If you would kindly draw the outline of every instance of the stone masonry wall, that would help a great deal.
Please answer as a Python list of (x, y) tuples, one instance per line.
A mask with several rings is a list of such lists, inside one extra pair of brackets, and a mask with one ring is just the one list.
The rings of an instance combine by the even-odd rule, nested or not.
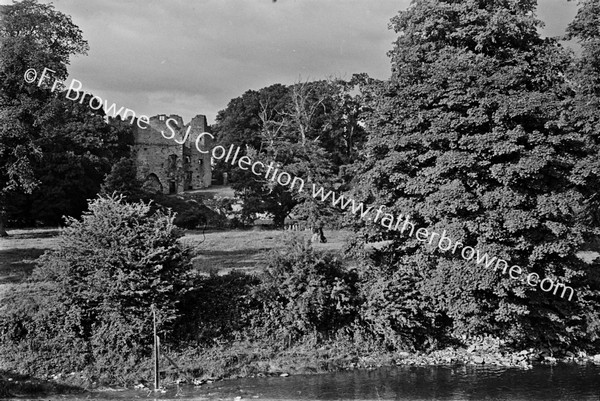
[[(172, 193), (180, 193), (186, 190), (204, 188), (210, 186), (212, 177), (210, 155), (201, 153), (196, 149), (195, 140), (202, 132), (209, 131), (205, 116), (197, 114), (188, 125), (184, 125), (182, 117), (175, 115), (158, 115), (150, 118), (149, 126), (144, 130), (135, 125), (135, 133), (134, 156), (137, 163), (137, 174), (139, 179), (143, 181), (146, 189), (167, 194)], [(205, 136), (198, 142), (201, 149), (210, 150), (209, 137)], [(161, 133), (162, 130), (168, 138), (172, 135), (174, 129), (176, 135), (170, 139), (165, 138)]]

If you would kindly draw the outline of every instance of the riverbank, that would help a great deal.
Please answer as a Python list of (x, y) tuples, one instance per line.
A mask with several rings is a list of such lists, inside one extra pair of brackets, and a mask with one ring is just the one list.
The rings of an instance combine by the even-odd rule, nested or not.
[(365, 344), (359, 348), (348, 342), (333, 342), (316, 346), (312, 348), (307, 344), (298, 345), (279, 352), (270, 351), (265, 347), (255, 344), (238, 343), (228, 346), (217, 347), (186, 355), (186, 366), (197, 366), (196, 370), (188, 370), (188, 373), (195, 373), (191, 379), (188, 375), (171, 376), (172, 381), (183, 381), (200, 385), (214, 380), (247, 377), (280, 376), (303, 374), (316, 374), (358, 369), (373, 369), (392, 366), (434, 366), (483, 365), (516, 368), (527, 370), (538, 364), (551, 364), (563, 363), (583, 365), (590, 364), (600, 365), (600, 355), (589, 356), (584, 352), (574, 353), (566, 351), (543, 349), (509, 350), (500, 340), (488, 337), (471, 340), (468, 346), (451, 347), (426, 353), (422, 352), (389, 351)]
[[(471, 340), (468, 346), (449, 347), (427, 353), (414, 353), (399, 351), (392, 352), (364, 343), (358, 348), (349, 341), (333, 341), (321, 344), (314, 344), (309, 341), (279, 350), (254, 342), (237, 342), (199, 349), (189, 349), (178, 352), (165, 352), (161, 360), (161, 385), (168, 388), (181, 384), (203, 386), (218, 381), (243, 378), (254, 378), (278, 376), (284, 377), (297, 375), (320, 374), (354, 370), (370, 370), (387, 367), (400, 366), (428, 367), (435, 366), (492, 366), (529, 370), (535, 365), (548, 365), (563, 364), (582, 365), (591, 364), (600, 365), (600, 355), (590, 356), (582, 352), (577, 354), (545, 349), (536, 350), (532, 349), (518, 351), (506, 349), (501, 341), (490, 337)], [(117, 388), (128, 388), (143, 391), (152, 390), (152, 360), (141, 363), (126, 377), (121, 377), (118, 383), (100, 382), (84, 373), (74, 372), (53, 375), (42, 379), (21, 378), (14, 381), (10, 395), (72, 394), (85, 391), (113, 391)]]
[(0, 370), (0, 399), (11, 397), (28, 397), (33, 396), (38, 397), (55, 394), (72, 395), (84, 394), (86, 391), (83, 387), (74, 386), (56, 378), (44, 379), (35, 378), (25, 375), (17, 374)]

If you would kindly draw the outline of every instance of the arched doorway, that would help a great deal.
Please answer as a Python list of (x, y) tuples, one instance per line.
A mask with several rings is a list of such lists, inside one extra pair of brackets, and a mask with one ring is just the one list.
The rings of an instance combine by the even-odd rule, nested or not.
[(146, 191), (153, 193), (162, 193), (163, 191), (163, 187), (159, 179), (156, 174), (152, 173), (146, 177), (146, 178), (143, 184), (143, 189)]

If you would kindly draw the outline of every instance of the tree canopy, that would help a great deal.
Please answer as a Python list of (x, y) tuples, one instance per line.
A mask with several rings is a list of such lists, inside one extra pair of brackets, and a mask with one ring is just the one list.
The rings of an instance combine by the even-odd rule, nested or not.
[(381, 255), (395, 268), (384, 272), (388, 281), (413, 280), (422, 310), (434, 310), (429, 323), (445, 321), (449, 332), (526, 333), (530, 338), (567, 342), (586, 333), (572, 334), (586, 325), (581, 317), (590, 311), (588, 267), (575, 255), (588, 237), (598, 233), (597, 226), (584, 223), (577, 218), (590, 194), (588, 188), (598, 188), (598, 174), (580, 168), (582, 159), (597, 154), (597, 146), (568, 121), (573, 90), (567, 79), (571, 58), (554, 39), (541, 38), (537, 30), (541, 23), (534, 16), (536, 1), (482, 1), (418, 0), (391, 20), (391, 26), (399, 35), (390, 53), (393, 76), (377, 93), (364, 116), (369, 136), (355, 185), (357, 196), (369, 204), (386, 205), (391, 215), (408, 214), (417, 225), (448, 233), (452, 238), (545, 277), (558, 278), (579, 290), (580, 298), (575, 303), (558, 300), (495, 271), (465, 261), (458, 255), (442, 253), (404, 236), (371, 224), (363, 230), (372, 238), (393, 239), (393, 244)]
[[(112, 161), (127, 154), (132, 140), (131, 129), (114, 122), (108, 126), (102, 110), (92, 110), (86, 102), (82, 104), (68, 100), (60, 90), (51, 91), (51, 82), (65, 80), (71, 57), (88, 52), (88, 46), (80, 30), (67, 15), (55, 10), (51, 4), (40, 4), (34, 0), (26, 0), (0, 7), (0, 155), (0, 235), (5, 235), (4, 223), (9, 218), (13, 221), (29, 225), (36, 223), (58, 224), (64, 214), (78, 216), (86, 205), (86, 200), (95, 196), (105, 175), (109, 172)], [(45, 67), (50, 71), (46, 82), (26, 83), (24, 73), (31, 68), (35, 69), (40, 80)]]
[[(255, 91), (250, 91), (231, 101), (226, 109), (219, 112), (214, 130), (218, 142), (226, 147), (232, 144), (245, 148), (249, 156), (268, 164), (272, 162), (290, 174), (326, 187), (339, 186), (348, 181), (344, 176), (344, 169), (354, 161), (365, 139), (365, 134), (357, 119), (360, 105), (359, 98), (350, 94), (357, 82), (338, 80), (301, 82), (288, 86), (277, 84)], [(267, 212), (272, 214), (276, 225), (282, 225), (285, 218), (293, 211), (315, 223), (332, 215), (333, 211), (324, 205), (316, 203), (308, 196), (290, 190), (262, 177), (258, 177), (250, 172), (227, 170), (232, 173), (233, 186), (244, 202), (244, 215), (250, 218), (257, 213)]]

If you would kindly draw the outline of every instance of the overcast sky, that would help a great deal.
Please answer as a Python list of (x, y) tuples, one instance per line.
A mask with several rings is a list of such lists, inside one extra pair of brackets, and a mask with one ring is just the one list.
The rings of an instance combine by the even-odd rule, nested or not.
[[(69, 76), (83, 82), (83, 87), (111, 103), (130, 108), (138, 114), (154, 115), (160, 113), (181, 115), (187, 123), (195, 114), (205, 114), (212, 125), (217, 112), (226, 107), (228, 101), (249, 89), (257, 89), (276, 83), (290, 84), (299, 79), (319, 79), (331, 76), (350, 78), (353, 73), (363, 72), (380, 79), (389, 78), (390, 66), (387, 54), (395, 35), (388, 27), (389, 19), (409, 4), (409, 0), (281, 0), (274, 3), (270, 0), (140, 0), (134, 1), (112, 0), (53, 0), (56, 9), (71, 16), (74, 23), (80, 27), (90, 46), (89, 55), (75, 57), (71, 64)], [(549, 36), (561, 35), (576, 13), (576, 3), (565, 0), (539, 0), (538, 16), (547, 24), (542, 34)], [(10, 4), (9, 0), (0, 0), (0, 4)]]

